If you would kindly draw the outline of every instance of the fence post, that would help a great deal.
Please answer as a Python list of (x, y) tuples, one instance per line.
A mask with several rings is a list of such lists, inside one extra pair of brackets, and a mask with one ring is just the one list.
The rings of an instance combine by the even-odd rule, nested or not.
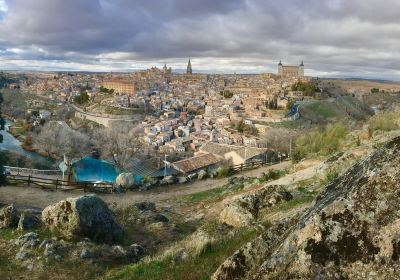
[(243, 162), (240, 167), (241, 172), (243, 169)]
[(32, 175), (28, 175), (28, 188), (30, 186), (31, 176)]
[(58, 187), (58, 179), (56, 179), (56, 183), (55, 188), (57, 191)]

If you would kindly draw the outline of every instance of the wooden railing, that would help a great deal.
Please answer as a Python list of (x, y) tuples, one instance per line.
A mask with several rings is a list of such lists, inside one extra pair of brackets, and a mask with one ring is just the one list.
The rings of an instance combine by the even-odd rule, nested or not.
[(274, 165), (283, 161), (289, 160), (288, 159), (288, 157), (281, 157), (280, 159), (271, 161), (272, 160), (258, 160), (247, 162), (242, 164), (236, 165), (231, 166), (231, 170), (235, 172), (239, 172), (244, 170), (251, 169), (259, 168), (260, 167), (270, 165)]
[(10, 172), (14, 174), (29, 174), (33, 175), (33, 174), (52, 175), (62, 175), (62, 172), (59, 170), (45, 170), (26, 168), (16, 167), (8, 166), (4, 166), (5, 169)]
[(25, 183), (29, 187), (39, 187), (44, 189), (59, 190), (80, 190), (94, 192), (98, 191), (99, 192), (112, 192), (114, 186), (110, 183), (73, 182), (64, 181), (66, 180), (44, 178), (42, 177), (38, 177), (30, 175), (7, 175), (7, 180), (12, 183)]

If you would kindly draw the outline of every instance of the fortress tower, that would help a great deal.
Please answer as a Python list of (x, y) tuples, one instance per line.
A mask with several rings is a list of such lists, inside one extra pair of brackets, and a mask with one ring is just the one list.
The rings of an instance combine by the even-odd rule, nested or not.
[(304, 77), (304, 65), (303, 60), (299, 66), (284, 66), (281, 61), (278, 64), (278, 75), (282, 77), (288, 78), (289, 77)]

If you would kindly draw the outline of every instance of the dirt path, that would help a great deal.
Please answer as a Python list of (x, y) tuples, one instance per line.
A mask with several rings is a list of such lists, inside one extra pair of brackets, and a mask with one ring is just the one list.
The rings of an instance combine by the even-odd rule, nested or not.
[(295, 184), (301, 181), (309, 179), (315, 176), (317, 173), (322, 171), (324, 167), (323, 161), (313, 160), (307, 160), (296, 166), (298, 170), (284, 176), (276, 180), (271, 181), (266, 184), (257, 184), (251, 187), (240, 192), (226, 197), (222, 200), (212, 205), (213, 206), (206, 211), (206, 216), (210, 218), (218, 216), (221, 211), (229, 204), (233, 201), (246, 194), (250, 194), (263, 187), (267, 185), (281, 185), (286, 186), (287, 190), (292, 190), (296, 186)]
[[(148, 200), (156, 203), (167, 200), (172, 200), (181, 196), (187, 195), (212, 189), (219, 187), (227, 183), (230, 178), (224, 178), (220, 179), (208, 179), (201, 181), (195, 181), (190, 183), (170, 186), (160, 187), (144, 192), (134, 191), (121, 194), (97, 194), (108, 203), (116, 203), (121, 206), (129, 205), (135, 202)], [(42, 208), (69, 197), (79, 196), (85, 193), (81, 191), (52, 191), (29, 187), (21, 186), (6, 186), (0, 188), (0, 203), (7, 204), (13, 203), (18, 206), (28, 206)], [(259, 177), (262, 173), (272, 169), (284, 169), (292, 164), (286, 161), (272, 166), (268, 166), (242, 172), (243, 173), (237, 174), (251, 177)]]

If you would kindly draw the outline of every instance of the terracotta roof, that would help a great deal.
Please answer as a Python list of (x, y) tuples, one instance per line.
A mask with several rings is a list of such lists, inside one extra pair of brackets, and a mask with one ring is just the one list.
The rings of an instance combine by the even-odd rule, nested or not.
[(217, 155), (208, 153), (206, 154), (200, 155), (172, 163), (172, 166), (176, 169), (184, 173), (192, 172), (193, 171), (210, 166), (211, 165), (221, 162), (223, 158)]
[(222, 156), (222, 157), (227, 153), (234, 151), (241, 157), (246, 160), (250, 159), (261, 154), (265, 153), (269, 150), (268, 149), (262, 148), (248, 147), (232, 145), (214, 143), (210, 142), (208, 142), (202, 145), (199, 150), (205, 152), (211, 153), (217, 155)]

